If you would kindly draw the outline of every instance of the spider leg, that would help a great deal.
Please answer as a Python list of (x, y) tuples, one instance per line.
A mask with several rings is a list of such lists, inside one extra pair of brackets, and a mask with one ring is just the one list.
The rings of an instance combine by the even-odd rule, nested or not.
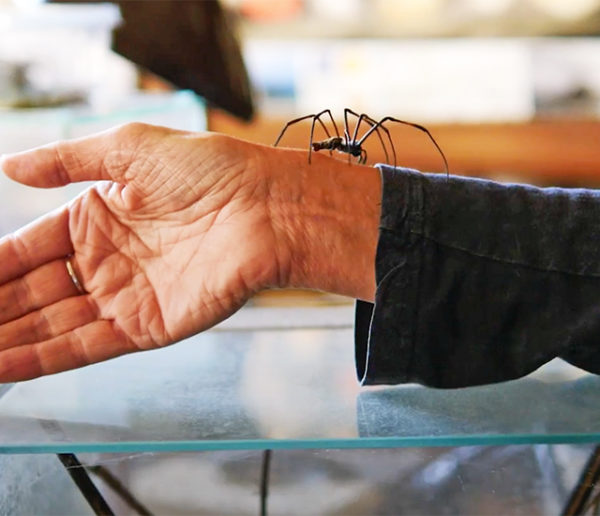
[[(394, 159), (394, 168), (396, 165), (396, 155), (394, 146), (389, 130), (383, 125), (378, 125), (378, 122), (369, 116), (365, 114), (363, 114), (365, 121), (375, 128), (374, 131), (377, 135), (383, 149), (385, 157), (386, 163), (389, 163), (389, 156), (387, 148), (381, 135), (379, 130), (383, 130), (385, 132), (391, 148)], [(359, 143), (362, 147), (362, 142), (366, 140), (363, 138)]]
[(333, 118), (330, 110), (326, 109), (316, 114), (311, 114), (300, 117), (292, 120), (286, 123), (275, 142), (273, 146), (277, 146), (287, 130), (290, 126), (300, 122), (307, 119), (312, 118), (312, 123), (309, 144), (309, 154), (308, 159), (309, 165), (311, 162), (311, 156), (313, 139), (314, 131), (314, 127), (317, 119), (329, 139), (331, 136), (325, 124), (320, 118), (323, 114), (328, 113), (332, 121), (337, 134), (338, 134), (337, 127)]
[[(309, 151), (308, 162), (310, 165), (311, 161), (312, 149), (314, 137), (314, 130), (316, 122), (318, 121), (329, 139), (331, 136), (324, 122), (320, 118), (323, 114), (328, 113), (332, 121), (337, 135), (337, 128), (334, 121), (330, 110), (326, 109), (316, 114), (312, 115), (309, 115), (313, 117), (310, 134), (309, 147)], [(330, 150), (330, 156), (332, 153)]]
[[(324, 114), (328, 114), (332, 123), (332, 125), (338, 138), (340, 137), (340, 134), (336, 123), (333, 117), (330, 109), (325, 109), (318, 114), (319, 117), (323, 115)], [(327, 132), (328, 136), (329, 138), (329, 134)]]
[[(357, 142), (357, 137), (361, 123), (365, 121), (371, 125), (375, 124), (376, 122), (364, 113), (359, 115), (359, 114), (349, 108), (345, 108), (344, 113), (346, 128), (346, 138), (348, 146), (353, 147)], [(349, 134), (348, 113), (358, 118), (353, 132), (352, 138)], [(366, 153), (360, 144), (359, 146), (360, 152), (357, 162), (363, 165), (366, 161)], [(386, 157), (386, 161), (388, 160), (387, 155), (387, 151), (379, 133), (377, 134), (382, 144)]]
[(308, 163), (311, 164), (311, 160), (313, 143), (314, 130), (317, 119), (318, 118), (314, 115), (313, 114), (313, 119), (312, 121), (310, 134), (309, 145), (308, 159)]
[(352, 114), (357, 117), (357, 122), (355, 126), (353, 134), (351, 140), (352, 143), (355, 143), (356, 141), (359, 130), (359, 128), (363, 120), (365, 119), (366, 115), (364, 114), (358, 115), (358, 113), (351, 111)]
[[(344, 112), (344, 143), (346, 147), (349, 145), (350, 141), (349, 130), (348, 113), (355, 114), (351, 109), (345, 107)], [(348, 154), (348, 164), (351, 164), (351, 157), (350, 153), (346, 153)]]
[[(328, 138), (332, 137), (331, 136), (325, 125), (322, 121), (320, 117), (325, 114), (328, 114), (332, 123), (334, 129), (337, 137), (339, 137), (339, 132), (337, 126), (333, 117), (330, 109), (325, 109), (314, 116), (318, 119)], [(333, 151), (329, 150), (329, 151), (329, 155), (331, 156)], [(312, 138), (310, 142), (310, 143), (312, 147)]]
[(317, 115), (311, 114), (309, 115), (303, 116), (292, 120), (286, 123), (275, 142), (275, 143), (272, 145), (276, 147), (287, 130), (290, 126), (312, 117), (314, 117)]
[(382, 127), (385, 122), (390, 121), (398, 123), (412, 127), (417, 129), (426, 133), (440, 154), (443, 160), (445, 168), (445, 172), (447, 177), (449, 176), (449, 169), (447, 160), (445, 155), (440, 147), (427, 128), (421, 125), (401, 120), (388, 116), (380, 120), (377, 124), (373, 126), (363, 135), (361, 139), (358, 143), (361, 144), (377, 127)]
[[(372, 127), (377, 126), (377, 121), (371, 117), (364, 113), (360, 115), (347, 107), (345, 110), (345, 115), (349, 113), (357, 117), (358, 119), (352, 139), (348, 141), (352, 144), (357, 143), (357, 137), (360, 125), (363, 120), (368, 123)], [(386, 131), (388, 139), (394, 155), (394, 161), (395, 159), (395, 152), (394, 145), (388, 130), (383, 125), (375, 129), (385, 155), (386, 162), (389, 163), (389, 155), (385, 144), (379, 132), (379, 128)], [(360, 142), (358, 142), (362, 150), (362, 143), (367, 139), (363, 138)]]
[(367, 160), (367, 153), (365, 149), (361, 149), (361, 154), (358, 161), (359, 164), (365, 164)]
[[(350, 132), (348, 120), (348, 115), (349, 113), (357, 118), (359, 118), (359, 114), (355, 112), (349, 108), (345, 108), (344, 111), (344, 134), (346, 141), (348, 145), (351, 141), (350, 136)], [(356, 130), (355, 133), (356, 135)]]

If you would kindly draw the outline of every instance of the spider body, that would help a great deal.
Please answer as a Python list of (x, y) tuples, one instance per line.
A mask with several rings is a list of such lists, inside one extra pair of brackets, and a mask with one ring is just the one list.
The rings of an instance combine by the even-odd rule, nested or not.
[[(364, 142), (372, 135), (376, 134), (383, 149), (386, 162), (391, 165), (396, 166), (396, 153), (394, 144), (389, 130), (385, 125), (389, 123), (396, 123), (409, 126), (426, 133), (442, 157), (446, 175), (449, 174), (447, 161), (443, 152), (431, 134), (424, 126), (387, 116), (378, 121), (365, 114), (359, 114), (348, 108), (344, 108), (344, 129), (342, 137), (329, 108), (317, 113), (304, 116), (294, 119), (286, 123), (274, 144), (276, 147), (289, 127), (304, 120), (312, 119), (308, 151), (308, 162), (311, 163), (312, 151), (317, 152), (323, 150), (340, 152), (348, 155), (348, 163), (354, 156), (359, 164), (365, 164), (367, 160), (367, 153), (363, 146)], [(321, 140), (314, 141), (314, 129), (318, 122), (328, 138)], [(335, 137), (331, 134), (322, 119), (323, 116), (327, 116), (335, 133)], [(352, 133), (349, 125), (349, 116), (357, 118)], [(363, 134), (358, 135), (362, 124), (369, 126)], [(390, 155), (391, 151), (392, 162), (390, 162)], [(385, 134), (385, 141), (381, 134)]]
[(332, 151), (336, 151), (347, 154), (350, 156), (359, 158), (357, 162), (362, 163), (366, 160), (366, 153), (362, 147), (358, 142), (348, 141), (342, 137), (337, 136), (333, 137), (330, 137), (321, 141), (312, 141), (311, 146), (313, 151), (327, 150)]

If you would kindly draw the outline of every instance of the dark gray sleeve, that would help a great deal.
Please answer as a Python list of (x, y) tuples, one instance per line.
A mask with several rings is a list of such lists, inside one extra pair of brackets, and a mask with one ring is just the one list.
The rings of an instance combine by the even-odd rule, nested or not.
[(477, 179), (423, 173), (381, 165), (380, 169), (383, 183), (382, 210), (376, 261), (377, 286), (375, 304), (357, 302), (355, 335), (357, 372), (363, 384), (391, 384), (413, 382), (439, 387), (457, 387), (502, 381), (523, 376), (555, 357), (561, 357), (591, 372), (600, 373), (600, 191), (581, 189), (539, 188), (522, 185), (508, 185)]

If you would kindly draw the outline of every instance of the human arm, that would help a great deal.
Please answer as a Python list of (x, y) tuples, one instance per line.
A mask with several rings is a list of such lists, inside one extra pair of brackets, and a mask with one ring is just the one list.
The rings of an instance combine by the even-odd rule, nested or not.
[[(266, 147), (215, 134), (197, 134), (135, 124), (83, 139), (59, 143), (2, 159), (0, 166), (11, 178), (35, 187), (57, 187), (75, 181), (100, 180), (72, 202), (0, 241), (0, 382), (16, 381), (79, 367), (127, 353), (164, 346), (213, 326), (239, 309), (250, 296), (266, 288), (298, 287), (319, 289), (369, 300), (375, 295), (374, 261), (379, 215), (380, 183), (378, 171), (317, 155), (309, 166), (305, 151)], [(70, 256), (86, 293), (80, 296), (66, 270), (65, 259)]]
[[(1, 166), (12, 178), (37, 187), (56, 187), (70, 182), (94, 179), (101, 180), (67, 206), (0, 240), (0, 382), (14, 381), (79, 367), (126, 353), (167, 345), (210, 327), (232, 314), (257, 292), (266, 288), (297, 287), (318, 289), (376, 302), (375, 308), (360, 302), (358, 313), (370, 319), (357, 324), (357, 364), (365, 383), (420, 382), (445, 388), (510, 379), (527, 373), (557, 355), (583, 367), (600, 373), (596, 336), (600, 333), (598, 266), (600, 199), (596, 191), (545, 189), (426, 174), (382, 167), (383, 189), (379, 171), (316, 154), (309, 166), (305, 151), (266, 147), (215, 134), (195, 134), (136, 124), (77, 141), (60, 143), (2, 160)], [(67, 274), (64, 260), (70, 255), (87, 294), (80, 295)]]

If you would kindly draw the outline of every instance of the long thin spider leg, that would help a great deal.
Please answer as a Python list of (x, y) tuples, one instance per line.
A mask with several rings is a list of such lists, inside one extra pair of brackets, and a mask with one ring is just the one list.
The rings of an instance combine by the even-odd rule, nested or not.
[[(360, 124), (363, 120), (370, 124), (371, 127), (377, 125), (377, 121), (371, 117), (364, 113), (360, 115), (347, 107), (344, 114), (349, 113), (357, 117), (358, 121), (352, 138), (349, 142), (351, 144), (357, 143), (356, 138), (357, 138), (358, 130)], [(386, 146), (378, 130), (376, 128), (375, 131), (376, 132), (384, 152), (386, 161), (389, 163), (389, 157)], [(387, 136), (393, 151), (395, 152), (389, 131), (387, 131)], [(380, 127), (385, 130), (385, 127)], [(363, 139), (361, 142), (365, 141)]]
[[(360, 151), (358, 161), (359, 165), (362, 159), (363, 153), (362, 145), (360, 144), (357, 145), (357, 140), (356, 140), (359, 129), (362, 122), (366, 119), (367, 115), (363, 114), (359, 115), (353, 111), (348, 108), (345, 114), (349, 112), (354, 115), (358, 117), (354, 130), (352, 137), (348, 137), (347, 145), (350, 147), (354, 147), (356, 144)], [(350, 152), (349, 154), (349, 162), (350, 160)]]
[[(339, 138), (340, 134), (336, 123), (333, 117), (330, 109), (325, 109), (318, 115), (319, 117), (326, 113), (327, 114), (329, 115), (331, 121), (337, 137)], [(328, 136), (329, 138), (329, 133)]]
[(328, 138), (332, 137), (326, 126), (324, 122), (320, 118), (323, 114), (328, 113), (333, 122), (333, 118), (329, 109), (327, 109), (322, 111), (315, 115), (314, 114), (315, 120), (318, 120), (327, 136), (327, 138)]
[[(340, 138), (340, 133), (338, 129), (338, 127), (332, 114), (330, 109), (325, 109), (321, 114), (327, 113), (329, 116), (333, 127), (335, 131), (337, 139), (338, 138)], [(329, 151), (330, 157), (332, 154), (332, 150)]]
[[(360, 125), (361, 119), (360, 115), (351, 109), (346, 107), (344, 110), (344, 115), (345, 131), (344, 129), (345, 137), (345, 143), (347, 147), (351, 147), (355, 141), (359, 125)], [(350, 135), (350, 128), (348, 120), (348, 114), (355, 116), (357, 118), (357, 122), (355, 126), (354, 133), (352, 137)], [(352, 154), (348, 153), (348, 163), (350, 163)], [(359, 155), (359, 165), (361, 158)], [(362, 148), (361, 150), (361, 157), (362, 155)]]
[(359, 114), (355, 112), (349, 108), (345, 108), (344, 111), (344, 122), (345, 124), (344, 133), (347, 145), (348, 143), (349, 145), (351, 141), (350, 136), (350, 131), (348, 119), (348, 115), (349, 113), (357, 118), (359, 118)]
[(426, 133), (440, 154), (444, 162), (446, 176), (449, 177), (449, 168), (448, 163), (446, 157), (444, 153), (436, 141), (431, 134), (428, 129), (421, 125), (401, 120), (389, 116), (382, 119), (374, 126), (369, 129), (361, 139), (358, 143), (361, 144), (377, 127), (381, 127), (384, 122), (390, 121), (410, 126), (422, 131)]
[[(329, 114), (330, 118), (333, 123), (334, 128), (338, 137), (340, 137), (332, 115), (330, 109), (326, 109), (315, 115), (315, 119), (312, 121), (314, 126), (314, 120), (318, 120), (326, 134), (327, 138), (332, 138), (325, 124), (320, 117), (324, 114)], [(313, 142), (312, 133), (311, 131), (311, 135), (310, 146), (312, 147)], [(333, 151), (329, 150), (330, 157)], [(309, 162), (310, 164), (310, 159)]]
[(386, 134), (394, 157), (394, 168), (396, 165), (396, 157), (394, 145), (389, 131), (385, 126), (381, 125), (378, 126), (378, 122), (369, 116), (363, 113), (364, 120), (372, 126), (370, 127), (375, 127), (375, 132), (378, 137), (384, 152), (386, 163), (390, 164), (389, 163), (389, 156), (387, 148), (379, 131), (379, 129), (383, 130)]
[(309, 118), (314, 117), (317, 115), (311, 114), (309, 115), (303, 116), (290, 121), (286, 123), (279, 135), (273, 146), (277, 146), (285, 133), (290, 126)]
[(309, 150), (308, 163), (311, 164), (311, 159), (313, 147), (314, 135), (314, 129), (317, 121), (320, 123), (328, 138), (332, 137), (331, 136), (324, 122), (320, 118), (324, 113), (329, 112), (330, 116), (331, 116), (330, 110), (324, 110), (315, 115), (310, 115), (314, 117), (313, 118), (310, 135), (309, 146)]
[(308, 163), (311, 164), (311, 159), (313, 143), (314, 130), (316, 122), (318, 119), (315, 114), (312, 121), (310, 135), (309, 144)]
[[(378, 124), (376, 120), (364, 113), (360, 115), (349, 108), (345, 108), (344, 113), (345, 118), (346, 122), (346, 126), (348, 126), (347, 117), (348, 113), (349, 113), (358, 118), (354, 131), (352, 138), (348, 135), (347, 138), (349, 145), (354, 145), (359, 131), (359, 127), (363, 120), (371, 126)], [(388, 164), (389, 162), (389, 155), (385, 144), (377, 128), (375, 131), (378, 137), (385, 155), (385, 159)], [(393, 151), (395, 152), (389, 131), (387, 131), (387, 136)], [(362, 145), (361, 147), (361, 157), (362, 155)], [(382, 129), (386, 130), (384, 126)]]
[(320, 118), (323, 114), (328, 113), (334, 125), (337, 134), (339, 134), (336, 127), (330, 110), (326, 109), (316, 114), (312, 114), (303, 116), (292, 120), (286, 123), (275, 142), (275, 143), (272, 145), (276, 147), (279, 143), (287, 130), (290, 126), (300, 122), (307, 119), (312, 118), (311, 133), (309, 143), (309, 153), (308, 162), (311, 163), (311, 156), (313, 139), (314, 131), (314, 126), (317, 120), (320, 124), (329, 139), (331, 136), (324, 122)]
[(357, 142), (357, 138), (359, 130), (359, 128), (363, 120), (366, 120), (367, 116), (363, 113), (358, 116), (358, 118), (351, 141), (352, 143), (353, 144)]
[(367, 160), (367, 152), (365, 149), (361, 149), (361, 154), (359, 158), (359, 164), (365, 164)]
[[(360, 165), (363, 155), (363, 151), (362, 142), (357, 144), (357, 137), (361, 123), (364, 121), (367, 121), (368, 116), (364, 113), (359, 116), (356, 124), (352, 138), (351, 143), (352, 147), (353, 146), (357, 145), (360, 150), (360, 153), (358, 162)], [(366, 160), (366, 155), (365, 157)], [(366, 154), (366, 150), (365, 153)]]

